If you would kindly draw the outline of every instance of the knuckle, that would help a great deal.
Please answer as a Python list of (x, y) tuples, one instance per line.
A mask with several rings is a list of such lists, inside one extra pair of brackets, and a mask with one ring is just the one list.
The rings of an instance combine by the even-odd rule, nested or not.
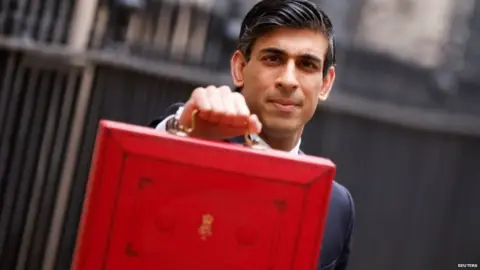
[(190, 99), (195, 101), (198, 102), (201, 100), (204, 100), (206, 96), (206, 93), (205, 88), (196, 88), (192, 93)]
[[(248, 111), (248, 107), (246, 103), (246, 101), (243, 95), (239, 93), (235, 93), (234, 98), (235, 101), (237, 105), (242, 111)], [(246, 113), (248, 112), (244, 112)]]
[(199, 88), (196, 88), (193, 90), (191, 95), (193, 96), (197, 96), (202, 94), (205, 90), (205, 88), (201, 87), (197, 87)]
[(223, 86), (218, 87), (219, 91), (221, 91), (223, 93), (230, 93), (232, 92), (230, 87), (225, 85), (221, 85)]
[(208, 85), (205, 89), (206, 92), (210, 94), (216, 92), (216, 88), (217, 89), (215, 86), (211, 85), (209, 87)]
[(233, 98), (238, 101), (245, 101), (244, 96), (241, 94), (237, 92), (233, 92), (232, 95)]

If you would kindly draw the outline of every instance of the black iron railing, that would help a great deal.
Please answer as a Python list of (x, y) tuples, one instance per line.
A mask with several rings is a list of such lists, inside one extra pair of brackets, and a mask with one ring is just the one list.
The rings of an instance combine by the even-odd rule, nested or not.
[(67, 41), (67, 33), (70, 25), (70, 21), (74, 4), (74, 0), (0, 0), (0, 35), (20, 38), (32, 41), (37, 41), (60, 44), (65, 44)]
[(236, 38), (231, 32), (237, 33), (239, 28), (238, 20), (234, 15), (235, 1), (217, 1), (213, 0), (193, 1), (174, 1), (170, 0), (158, 1), (132, 1), (118, 0), (100, 4), (97, 14), (91, 42), (91, 48), (104, 50), (109, 52), (120, 53), (154, 61), (158, 60), (184, 64), (191, 66), (198, 66), (213, 70), (225, 70), (225, 60), (233, 50), (233, 42)]

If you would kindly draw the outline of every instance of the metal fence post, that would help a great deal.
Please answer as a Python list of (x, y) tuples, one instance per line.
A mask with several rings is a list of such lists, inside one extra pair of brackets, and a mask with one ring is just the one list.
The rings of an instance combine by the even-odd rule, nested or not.
[[(70, 191), (77, 161), (77, 155), (82, 136), (86, 116), (91, 93), (92, 85), (95, 74), (95, 68), (88, 63), (83, 72), (73, 118), (66, 156), (61, 174), (53, 215), (51, 226), (46, 246), (46, 250), (42, 270), (53, 270), (55, 266), (57, 251), (59, 244), (64, 223), (64, 219), (68, 204)], [(73, 18), (72, 25), (70, 29), (68, 47), (73, 53), (84, 53), (88, 46), (90, 36), (94, 22), (98, 5), (98, 0), (77, 0)]]

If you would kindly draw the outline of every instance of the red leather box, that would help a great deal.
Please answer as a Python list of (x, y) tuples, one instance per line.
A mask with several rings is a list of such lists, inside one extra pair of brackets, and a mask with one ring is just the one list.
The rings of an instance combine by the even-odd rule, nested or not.
[(73, 270), (190, 270), (195, 269), (218, 270), (311, 270), (316, 269), (335, 170), (335, 166), (330, 160), (304, 155), (298, 156), (274, 150), (256, 150), (245, 146), (178, 136), (168, 133), (163, 133), (147, 128), (103, 120), (100, 123), (73, 263)]

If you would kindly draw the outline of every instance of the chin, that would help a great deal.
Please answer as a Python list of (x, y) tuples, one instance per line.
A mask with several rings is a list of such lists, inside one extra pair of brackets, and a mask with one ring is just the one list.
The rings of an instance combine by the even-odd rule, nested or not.
[(284, 119), (278, 119), (280, 120), (272, 121), (264, 121), (262, 129), (264, 133), (273, 137), (280, 136), (288, 136), (292, 134), (297, 133), (300, 128), (298, 123), (289, 123), (289, 121), (285, 121)]

